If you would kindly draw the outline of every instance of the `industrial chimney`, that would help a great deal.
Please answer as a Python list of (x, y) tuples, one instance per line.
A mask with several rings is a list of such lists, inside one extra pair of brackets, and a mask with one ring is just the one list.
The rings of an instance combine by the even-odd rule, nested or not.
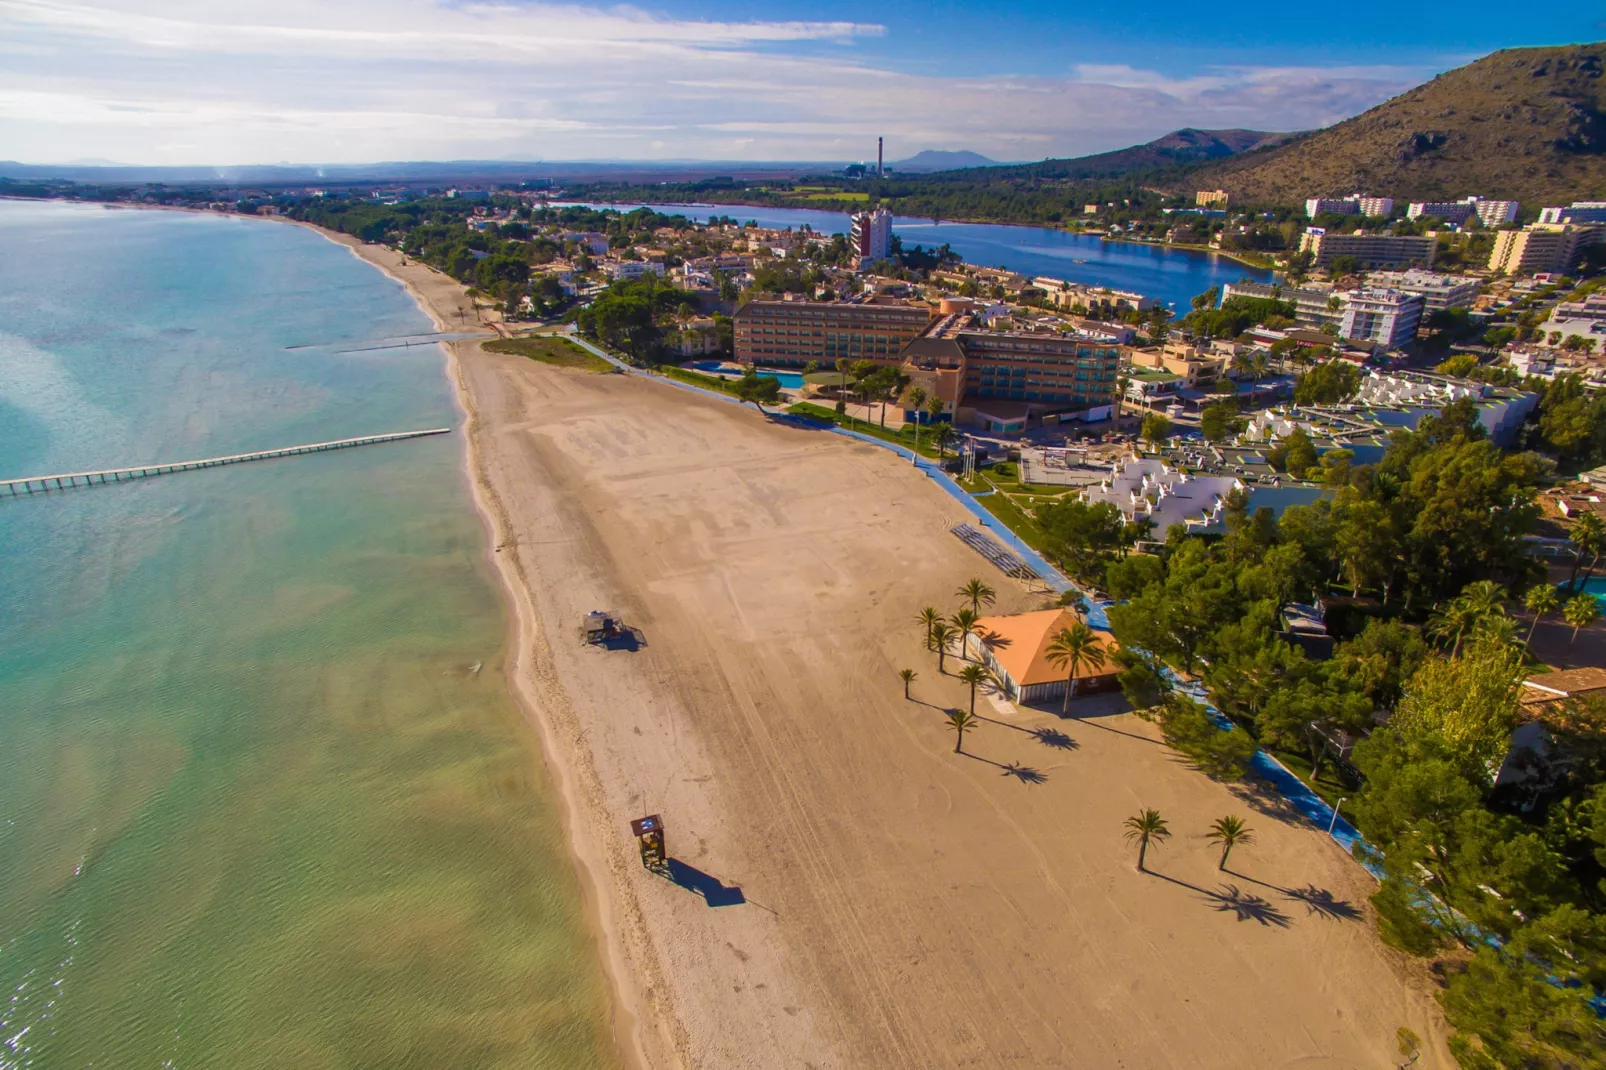
[(878, 177), (884, 177), (884, 161), (883, 163), (884, 138), (878, 136), (878, 156), (877, 173)]

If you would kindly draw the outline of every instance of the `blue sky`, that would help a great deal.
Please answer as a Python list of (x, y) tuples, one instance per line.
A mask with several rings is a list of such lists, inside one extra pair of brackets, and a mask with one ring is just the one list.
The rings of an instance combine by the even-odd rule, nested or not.
[(1217, 9), (1195, 3), (885, 2), (873, 5), (817, 0), (740, 7), (697, 0), (627, 6), (500, 0), (0, 0), (0, 157), (43, 163), (95, 159), (154, 164), (334, 163), (408, 159), (645, 159), (844, 160), (865, 158), (883, 133), (892, 160), (925, 149), (971, 149), (1007, 161), (1076, 155), (1132, 145), (1184, 125), (1290, 130), (1328, 125), (1494, 48), (1606, 38), (1606, 15), (1598, 4), (1550, 4), (1514, 13), (1510, 6), (1436, 0), (1381, 12), (1249, 0)]

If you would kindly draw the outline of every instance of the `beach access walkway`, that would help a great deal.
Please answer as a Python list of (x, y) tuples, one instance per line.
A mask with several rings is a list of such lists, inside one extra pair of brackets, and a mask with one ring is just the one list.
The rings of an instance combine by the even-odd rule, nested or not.
[(450, 427), (388, 433), (271, 449), (205, 459), (155, 464), (133, 467), (0, 480), (0, 497), (17, 497), (120, 482), (188, 471), (337, 450), (450, 433)]

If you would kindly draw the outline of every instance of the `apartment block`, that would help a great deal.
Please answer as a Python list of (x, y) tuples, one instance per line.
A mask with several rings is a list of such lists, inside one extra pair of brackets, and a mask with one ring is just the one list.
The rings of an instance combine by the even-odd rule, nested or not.
[(1295, 319), (1300, 324), (1318, 328), (1327, 324), (1337, 325), (1341, 321), (1345, 292), (1335, 290), (1330, 284), (1312, 283), (1298, 288), (1277, 286), (1244, 280), (1223, 287), (1223, 300), (1232, 296), (1272, 298), (1293, 303), (1295, 307)]
[(1489, 263), (1490, 271), (1509, 275), (1530, 274), (1546, 272), (1565, 273), (1574, 267), (1586, 248), (1601, 241), (1606, 228), (1599, 225), (1577, 225), (1566, 223), (1537, 223), (1519, 230), (1497, 232)]
[(1412, 269), (1402, 272), (1385, 271), (1369, 273), (1367, 281), (1371, 286), (1417, 294), (1423, 297), (1425, 314), (1456, 307), (1469, 308), (1482, 286), (1482, 280), (1466, 276), (1456, 276)]
[(1585, 224), (1606, 223), (1606, 201), (1584, 201), (1574, 203), (1567, 207), (1546, 207), (1541, 209), (1539, 223), (1564, 223)]
[(1408, 205), (1406, 218), (1414, 220), (1425, 216), (1438, 219), (1450, 224), (1460, 225), (1474, 214), (1474, 207), (1468, 200), (1455, 202), (1413, 202)]
[(1225, 209), (1229, 206), (1230, 196), (1226, 190), (1196, 191), (1196, 207)]
[(858, 212), (851, 217), (849, 245), (862, 262), (872, 262), (889, 258), (891, 254), (892, 214), (884, 207), (871, 212)]
[(1348, 295), (1339, 329), (1340, 337), (1354, 341), (1368, 341), (1390, 348), (1397, 348), (1414, 341), (1424, 305), (1421, 295), (1388, 289), (1368, 288)]
[(1310, 198), (1305, 201), (1306, 215), (1312, 219), (1321, 214), (1357, 215), (1376, 218), (1385, 218), (1393, 213), (1395, 201), (1391, 198), (1356, 193), (1344, 198)]
[(1326, 214), (1353, 215), (1360, 215), (1360, 206), (1358, 198), (1308, 198), (1305, 203), (1305, 210), (1307, 217), (1314, 219), (1317, 215)]
[(1329, 269), (1336, 258), (1343, 257), (1353, 258), (1361, 270), (1389, 268), (1431, 267), (1437, 248), (1437, 239), (1432, 236), (1403, 236), (1356, 234), (1328, 234), (1323, 228), (1308, 227), (1302, 236), (1300, 251), (1312, 253), (1314, 266), (1322, 270)]
[(838, 359), (869, 360), (886, 363), (897, 361), (904, 344), (923, 333), (934, 319), (934, 311), (926, 306), (878, 299), (860, 302), (750, 301), (734, 317), (734, 352), (739, 362), (776, 367), (801, 367), (812, 361), (832, 367)]

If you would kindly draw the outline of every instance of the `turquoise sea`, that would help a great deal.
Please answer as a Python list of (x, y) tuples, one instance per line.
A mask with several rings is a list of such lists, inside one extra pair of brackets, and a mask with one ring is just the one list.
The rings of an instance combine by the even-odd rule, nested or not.
[[(535, 741), (505, 691), (503, 617), (465, 480), (461, 433), (0, 502), (0, 1067), (584, 1067), (613, 1065), (605, 988)], [(0, 478), (184, 459), (396, 430), (461, 424), (436, 345), (342, 353), (432, 329), (399, 286), (311, 231), (265, 221), (0, 200)]]

